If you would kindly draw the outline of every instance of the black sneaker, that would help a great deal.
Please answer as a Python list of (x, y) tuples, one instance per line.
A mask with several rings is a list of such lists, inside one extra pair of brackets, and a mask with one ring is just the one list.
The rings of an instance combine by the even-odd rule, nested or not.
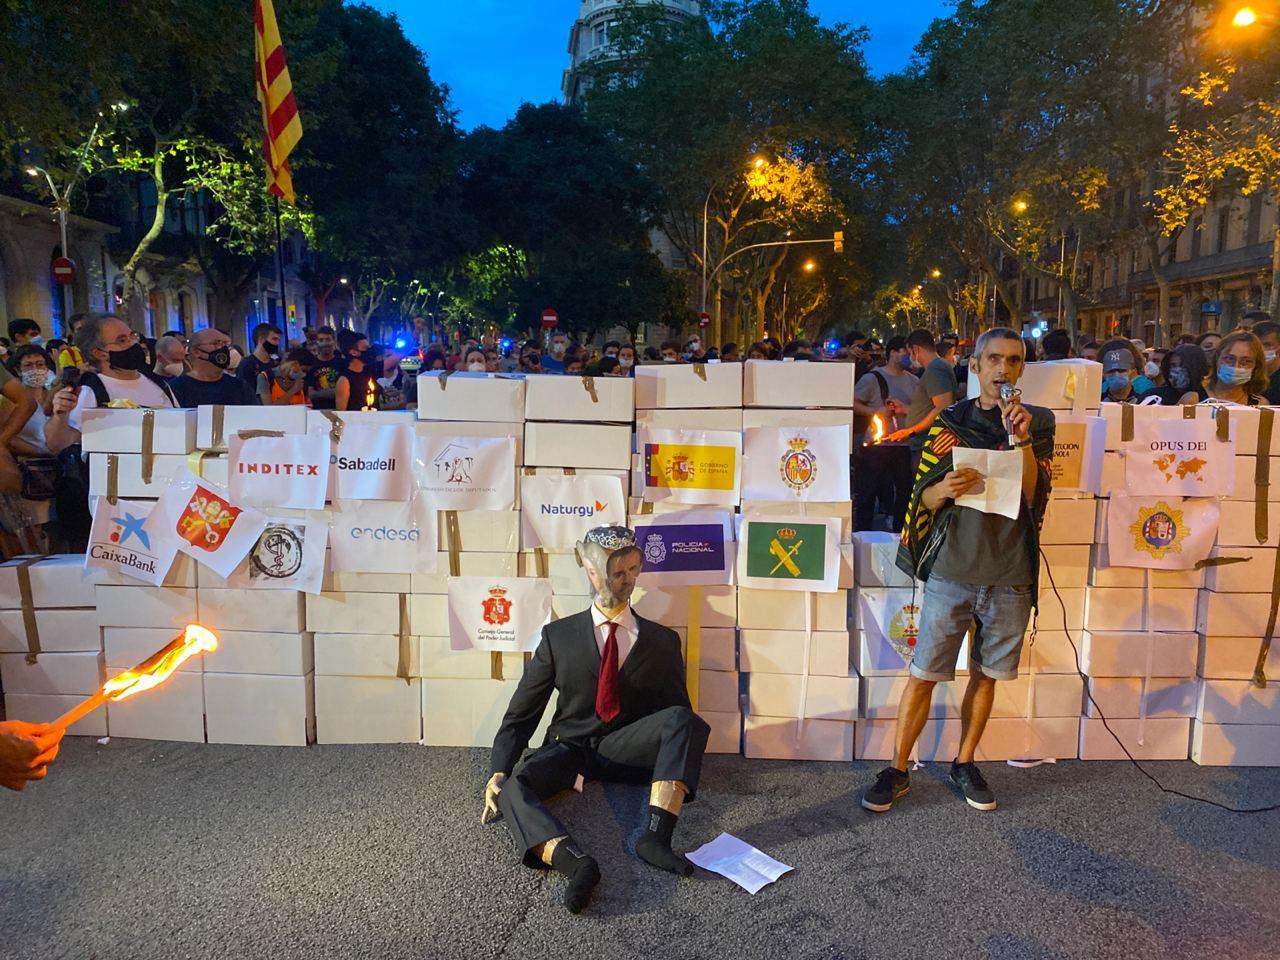
[(875, 783), (864, 792), (861, 801), (861, 807), (873, 812), (888, 812), (896, 800), (909, 791), (909, 775), (892, 767), (885, 767), (877, 776)]
[(975, 809), (986, 811), (996, 810), (997, 806), (994, 796), (976, 764), (972, 762), (960, 763), (953, 761), (949, 778), (951, 782), (960, 788), (967, 803)]

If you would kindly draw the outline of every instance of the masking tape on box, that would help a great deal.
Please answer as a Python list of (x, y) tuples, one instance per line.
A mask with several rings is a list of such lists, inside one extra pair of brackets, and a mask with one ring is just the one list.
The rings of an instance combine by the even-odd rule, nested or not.
[(688, 611), (686, 633), (686, 683), (691, 709), (696, 712), (699, 705), (700, 673), (700, 628), (702, 597), (701, 586), (694, 585), (687, 588)]
[(590, 397), (593, 404), (599, 404), (598, 392), (595, 383), (594, 377), (590, 376), (582, 376), (582, 384), (584, 389)]
[(154, 444), (155, 410), (147, 408), (143, 413), (141, 435), (141, 476), (143, 484), (150, 484), (152, 480), (155, 456), (154, 451)]
[(411, 633), (409, 619), (408, 596), (404, 593), (399, 593), (398, 652), (396, 676), (404, 680), (407, 685), (411, 685)]
[(115, 506), (118, 499), (118, 483), (119, 459), (117, 454), (109, 453), (106, 457), (106, 496), (110, 505)]
[(1260, 544), (1264, 544), (1268, 535), (1268, 519), (1269, 468), (1271, 441), (1274, 422), (1274, 411), (1269, 408), (1260, 408), (1258, 442), (1255, 460), (1255, 534)]
[(216, 404), (212, 406), (211, 417), (211, 447), (217, 448), (225, 445), (224, 433), (225, 427), (225, 405)]
[(319, 413), (330, 423), (330, 438), (333, 445), (337, 446), (341, 440), (345, 423), (334, 411), (328, 410), (320, 410)]
[(16, 571), (18, 581), (24, 629), (27, 646), (26, 664), (35, 664), (41, 651), (42, 653), (35, 613), (29, 567), (45, 558), (41, 557), (32, 557), (19, 562)]
[(198, 477), (203, 477), (203, 462), (207, 451), (197, 450), (188, 454), (187, 459), (187, 469), (194, 475)]

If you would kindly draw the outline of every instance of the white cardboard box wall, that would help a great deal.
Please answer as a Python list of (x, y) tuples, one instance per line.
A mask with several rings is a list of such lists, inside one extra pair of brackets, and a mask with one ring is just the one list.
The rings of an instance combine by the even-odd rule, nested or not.
[[(413, 592), (413, 578), (419, 575), (404, 573), (398, 574), (334, 572), (329, 568), (329, 560), (326, 556), (326, 567), (322, 582), (322, 592), (335, 593), (389, 593), (396, 594)], [(444, 560), (442, 564), (446, 576), (448, 568), (448, 555), (443, 553), (438, 556)], [(431, 577), (435, 574), (423, 574), (424, 577)]]
[[(688, 626), (689, 589), (681, 587), (662, 588), (650, 587), (644, 590), (643, 595), (633, 600), (634, 610), (643, 617), (672, 628)], [(731, 586), (708, 586), (699, 588), (701, 598), (700, 621), (702, 627), (731, 628), (736, 625), (738, 612), (738, 590)]]
[[(400, 656), (399, 635), (393, 634), (316, 632), (314, 636), (314, 663), (316, 676), (396, 677)], [(416, 638), (411, 636), (409, 640), (409, 652), (408, 673), (410, 677), (420, 676), (420, 646)]]
[[(117, 453), (116, 492), (120, 498), (156, 499), (166, 491), (173, 476), (188, 465), (187, 457), (182, 455), (155, 455), (150, 483), (142, 480), (142, 464), (140, 454)], [(90, 479), (88, 494), (92, 497), (105, 496), (109, 493), (108, 472), (108, 453), (94, 453), (89, 455)]]
[[(738, 672), (737, 642), (736, 633), (733, 628), (713, 628), (701, 627), (700, 632), (700, 667), (704, 670)], [(687, 627), (675, 627), (675, 632), (680, 636), (682, 653), (687, 658)]]
[[(203, 688), (203, 674), (176, 672), (161, 686), (125, 700), (109, 702), (106, 707), (111, 735), (115, 737), (192, 742), (200, 743), (205, 741)], [(112, 670), (107, 673), (112, 676), (122, 671)]]
[[(136, 586), (97, 585), (96, 590), (97, 619), (100, 626), (174, 628), (179, 633), (188, 623), (197, 622), (197, 590), (185, 588), (154, 587), (140, 584)], [(210, 628), (217, 629), (217, 624), (210, 624)]]
[(1277, 555), (1275, 548), (1259, 547), (1255, 547), (1214, 546), (1210, 552), (1210, 558), (1244, 558), (1243, 562), (1218, 565), (1206, 567), (1204, 585), (1207, 590), (1222, 593), (1252, 593), (1269, 592)]
[[(90, 607), (95, 604), (94, 585), (102, 579), (98, 569), (85, 570), (85, 558), (83, 553), (51, 555), (39, 560), (27, 567), (30, 580), (32, 604), (36, 609)], [(0, 609), (17, 609), (22, 607), (17, 568), (32, 557), (19, 557), (0, 565)]]
[(747, 716), (744, 720), (744, 753), (747, 758), (847, 762), (853, 759), (853, 723), (841, 721)]
[[(1256, 456), (1236, 455), (1235, 460), (1235, 485), (1233, 493), (1225, 498), (1229, 500), (1244, 501), (1252, 503), (1256, 501), (1258, 489), (1256, 482)], [(1272, 502), (1280, 500), (1280, 462), (1280, 457), (1270, 456), (1268, 466), (1268, 485), (1266, 489), (1267, 499)]]
[(0, 677), (6, 694), (32, 694), (36, 695), (69, 694), (87, 696), (97, 692), (104, 680), (102, 653), (93, 652), (45, 653), (40, 655), (35, 664), (28, 664), (24, 653), (0, 653)]
[[(82, 609), (48, 609), (35, 611), (36, 630), (41, 650), (47, 652), (82, 652), (100, 649), (101, 641), (96, 610), (91, 607)], [(0, 610), (0, 653), (28, 651), (28, 646), (24, 619), (20, 610)]]
[(1098, 513), (1098, 501), (1094, 499), (1053, 499), (1049, 503), (1041, 533), (1041, 546), (1065, 544), (1091, 544), (1095, 542), (1095, 524)]
[(1260, 690), (1251, 681), (1221, 680), (1207, 680), (1200, 683), (1194, 713), (1196, 719), (1206, 723), (1266, 725), (1271, 727), (1273, 734), (1280, 738), (1280, 688), (1272, 682)]
[(1101, 715), (1108, 720), (1150, 718), (1186, 718), (1194, 715), (1198, 690), (1198, 682), (1191, 679), (1167, 678), (1107, 677), (1089, 679), (1089, 690), (1092, 698), (1085, 696), (1082, 715), (1091, 718)]
[[(107, 669), (125, 670), (134, 668), (164, 647), (176, 637), (176, 631), (167, 628), (123, 627), (102, 628), (102, 635), (104, 662)], [(202, 673), (206, 660), (211, 654), (192, 656), (178, 667), (179, 672)], [(223, 635), (219, 634), (219, 647), (212, 655), (222, 656), (225, 647)]]
[(82, 450), (86, 452), (142, 453), (142, 421), (147, 413), (153, 414), (152, 452), (156, 454), (170, 454), (185, 455), (195, 449), (196, 411), (192, 409), (161, 409), (150, 411), (140, 409), (95, 408), (83, 410), (81, 420)]
[(316, 743), (417, 743), (422, 737), (421, 681), (416, 679), (409, 682), (396, 678), (340, 677), (315, 676)]
[(197, 609), (200, 622), (214, 630), (284, 633), (297, 633), (305, 629), (304, 598), (311, 596), (289, 591), (272, 591), (241, 589), (210, 589), (200, 588), (197, 592)]
[[(740, 670), (747, 673), (788, 674), (798, 675), (805, 672), (804, 654), (805, 634), (803, 630), (772, 630), (742, 629), (740, 637)], [(809, 642), (810, 651), (808, 673), (819, 676), (846, 677), (850, 676), (850, 634), (846, 631), (812, 631)]]
[(741, 432), (743, 428), (743, 412), (740, 407), (720, 409), (636, 409), (636, 444), (638, 449), (648, 431), (655, 430), (681, 429)]
[(1092, 361), (1075, 358), (1027, 364), (1018, 382), (1024, 403), (1065, 411), (1071, 410), (1082, 413), (1098, 406), (1101, 394), (1102, 364)]
[(741, 407), (743, 395), (743, 365), (739, 363), (707, 363), (701, 364), (654, 365), (643, 364), (635, 368), (635, 404), (638, 409), (705, 408), (728, 408)]
[(854, 388), (854, 365), (850, 363), (814, 363), (787, 361), (747, 360), (743, 365), (743, 407), (787, 408), (830, 407), (851, 408)]
[[(484, 679), (470, 680), (422, 680), (423, 742), (429, 746), (491, 747), (503, 717), (518, 683), (518, 677), (501, 681)], [(536, 732), (529, 742), (531, 746), (541, 743), (541, 735)], [(542, 719), (547, 722), (552, 710), (546, 709)]]
[[(551, 582), (553, 594), (586, 596), (591, 594), (590, 583), (586, 572), (573, 553), (550, 552), (544, 551), (547, 575)], [(519, 575), (525, 577), (539, 577), (539, 560), (535, 550), (524, 550), (518, 556), (518, 563), (512, 558), (512, 567), (518, 567)], [(498, 571), (482, 571), (487, 575), (494, 575)], [(515, 575), (515, 569), (508, 575)]]
[(742, 411), (742, 429), (765, 427), (787, 428), (798, 427), (843, 426), (848, 427), (851, 443), (853, 439), (853, 412), (850, 408), (838, 409), (834, 408), (822, 409), (769, 409), (755, 408)]
[(442, 438), (495, 438), (512, 437), (515, 442), (515, 464), (517, 468), (524, 463), (523, 454), (524, 432), (523, 423), (438, 421), (417, 420), (414, 425), (415, 435), (419, 437)]
[[(803, 677), (793, 675), (754, 673), (748, 679), (747, 713), (749, 717), (800, 717)], [(809, 676), (803, 716), (812, 719), (836, 720), (851, 723), (858, 717), (858, 677), (845, 677)]]
[(1259, 543), (1256, 533), (1256, 507), (1253, 502), (1222, 500), (1219, 504), (1220, 519), (1216, 544), (1221, 547), (1244, 547), (1275, 546), (1280, 540), (1280, 510), (1268, 509), (1267, 538), (1264, 543)]
[(739, 695), (739, 674), (734, 671), (714, 671), (705, 669), (699, 671), (698, 698), (697, 712), (700, 716), (706, 711), (717, 713), (736, 713), (740, 710)]
[(1149, 575), (1150, 589), (1200, 589), (1204, 583), (1205, 569), (1175, 570), (1146, 570), (1141, 568), (1110, 566), (1107, 544), (1103, 543), (1094, 546), (1094, 561), (1089, 574), (1089, 585), (1097, 587), (1110, 588), (1145, 589)]
[(439, 536), (438, 550), (447, 552), (453, 547), (462, 552), (503, 553), (514, 554), (519, 548), (520, 510), (507, 511), (466, 511), (457, 513), (459, 543), (453, 545), (449, 543), (448, 525), (445, 511), (440, 511), (438, 524)]
[(583, 423), (562, 423), (528, 422), (525, 428), (525, 466), (589, 468), (628, 471), (631, 464), (632, 432), (630, 426)]
[(1237, 593), (1231, 594), (1200, 591), (1198, 601), (1196, 630), (1205, 636), (1252, 636), (1261, 637), (1265, 633), (1270, 607), (1270, 596), (1266, 593)]
[[(1191, 720), (1179, 718), (1156, 718), (1142, 721), (1135, 719), (1108, 719), (1107, 724), (1136, 760), (1184, 760), (1188, 758)], [(1102, 720), (1082, 717), (1080, 721), (1080, 760), (1127, 760), (1125, 753), (1105, 727)]]
[(795, 591), (768, 590), (744, 587), (738, 589), (738, 619), (741, 627), (755, 629), (803, 630), (805, 625), (805, 604), (812, 603), (809, 628), (820, 631), (844, 631), (848, 629), (849, 619), (848, 605), (850, 590), (840, 590), (830, 593), (811, 593)]
[[(5, 696), (6, 717), (11, 720), (20, 720), (30, 723), (50, 723), (78, 704), (84, 698), (78, 695), (46, 694), (21, 694), (9, 692)], [(69, 727), (66, 734), (74, 736), (106, 737), (109, 730), (106, 709), (100, 709), (92, 712)]]
[[(313, 630), (319, 626), (326, 634), (400, 634), (400, 594), (355, 594), (336, 592), (306, 595), (305, 623), (311, 624)], [(412, 610), (412, 601), (406, 608)]]
[(213, 435), (214, 405), (204, 405), (196, 409), (196, 435), (195, 448), (202, 450), (227, 451), (227, 440), (241, 430), (264, 430), (279, 431), (287, 435), (306, 434), (308, 425), (308, 409), (305, 405), (247, 406), (223, 406), (223, 427), (220, 442), (216, 443)]
[(524, 406), (525, 386), (523, 378), (500, 375), (461, 373), (442, 374), (438, 371), (420, 373), (417, 381), (418, 395), (417, 419), (424, 420), (497, 422), (520, 423), (524, 422)]
[(205, 673), (204, 678), (205, 717), (208, 743), (246, 744), (276, 746), (304, 746), (314, 739), (315, 712), (311, 678), (307, 676), (280, 676), (218, 673)]
[[(415, 638), (418, 651), (417, 665), (420, 676), (426, 679), (490, 679), (492, 675), (491, 653), (484, 651), (452, 651), (448, 637), (420, 636)], [(501, 657), (502, 663), (502, 676), (506, 679), (519, 679), (524, 669), (523, 655), (518, 653), (502, 653)]]
[(741, 751), (742, 719), (740, 712), (724, 713), (700, 710), (699, 715), (711, 728), (706, 749), (706, 753), (738, 755)]
[(1086, 630), (1099, 632), (1148, 630), (1164, 632), (1189, 632), (1195, 630), (1197, 591), (1189, 589), (1136, 590), (1132, 589), (1089, 587), (1087, 593)]
[(309, 632), (284, 633), (249, 631), (226, 631), (219, 634), (220, 644), (217, 651), (204, 657), (206, 671), (230, 674), (255, 674), (288, 677), (301, 677), (313, 672), (313, 635)]
[(1100, 677), (1173, 677), (1184, 678), (1194, 676), (1199, 642), (1195, 632), (1124, 632), (1085, 631), (1080, 638), (1082, 670), (1086, 675)]
[(1191, 759), (1198, 764), (1216, 766), (1280, 766), (1280, 737), (1276, 736), (1275, 729), (1269, 726), (1236, 724), (1230, 725), (1210, 724), (1195, 720), (1192, 726)]
[[(1199, 652), (1197, 664), (1197, 676), (1214, 680), (1250, 680), (1254, 673), (1261, 644), (1259, 637), (1199, 636)], [(1269, 678), (1280, 676), (1280, 644), (1273, 644), (1263, 669)]]
[(564, 422), (631, 423), (635, 415), (635, 380), (624, 377), (600, 377), (568, 376), (556, 374), (533, 374), (525, 376), (525, 420)]
[(445, 636), (449, 635), (448, 600), (447, 595), (437, 594), (418, 594), (410, 597), (411, 623), (416, 633), (425, 636)]

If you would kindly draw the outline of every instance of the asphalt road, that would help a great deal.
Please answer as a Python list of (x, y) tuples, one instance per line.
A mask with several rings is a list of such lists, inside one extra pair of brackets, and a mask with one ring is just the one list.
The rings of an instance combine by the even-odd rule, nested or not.
[[(1054, 958), (1275, 958), (1280, 949), (1280, 812), (1245, 817), (1161, 794), (1127, 764), (1072, 762), (1024, 770), (992, 764), (986, 769), (1003, 807), (990, 815), (971, 810), (954, 796), (937, 765), (914, 774), (912, 794), (891, 814), (875, 818), (856, 807), (856, 788), (869, 780), (876, 766), (707, 759), (699, 801), (687, 808), (676, 834), (677, 846), (692, 847), (728, 830), (796, 868), (754, 897), (710, 873), (683, 880), (655, 871), (630, 854), (648, 795), (644, 788), (594, 785), (557, 803), (579, 841), (599, 859), (605, 877), (589, 912), (574, 918), (561, 907), (559, 878), (519, 866), (504, 827), (478, 824), (488, 751), (385, 746), (284, 749), (73, 739), (45, 782), (0, 798), (0, 957), (9, 958), (274, 958), (681, 958), (870, 960), (884, 958)], [(1168, 763), (1150, 765), (1170, 785), (1239, 806), (1280, 803), (1280, 770), (1223, 770)]]

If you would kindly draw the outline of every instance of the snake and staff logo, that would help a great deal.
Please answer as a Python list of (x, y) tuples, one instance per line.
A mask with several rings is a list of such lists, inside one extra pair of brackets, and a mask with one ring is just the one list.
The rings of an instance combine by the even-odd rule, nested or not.
[(1129, 526), (1129, 532), (1134, 538), (1133, 548), (1158, 560), (1163, 558), (1168, 553), (1179, 553), (1186, 534), (1183, 522), (1183, 511), (1173, 508), (1163, 500), (1152, 506), (1139, 508), (1137, 519)]
[(486, 624), (497, 626), (505, 625), (511, 621), (512, 602), (506, 597), (507, 590), (500, 586), (495, 586), (489, 589), (489, 597), (482, 602), (483, 620)]
[(787, 440), (787, 449), (780, 459), (780, 476), (783, 483), (792, 491), (799, 492), (811, 487), (818, 477), (818, 459), (810, 445), (809, 439), (804, 436), (796, 436)]
[(303, 547), (306, 527), (302, 524), (273, 523), (267, 526), (250, 553), (250, 579), (260, 579), (279, 580), (293, 578), (299, 571), (303, 562)]

